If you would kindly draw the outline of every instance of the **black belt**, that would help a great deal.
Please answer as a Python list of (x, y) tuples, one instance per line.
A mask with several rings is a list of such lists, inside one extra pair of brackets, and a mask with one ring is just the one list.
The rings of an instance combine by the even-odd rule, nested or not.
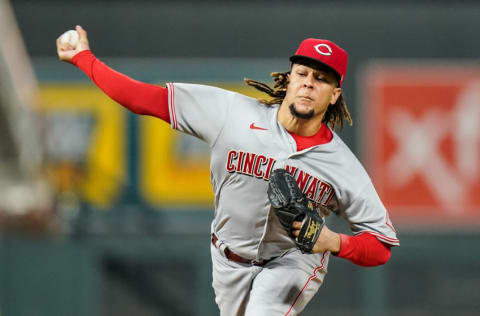
[[(266, 260), (258, 261), (245, 258), (238, 255), (231, 251), (228, 247), (224, 247), (223, 251), (225, 255), (226, 258), (230, 260), (238, 263), (255, 265), (256, 266), (263, 266), (271, 260), (272, 259)], [(212, 233), (212, 243), (215, 247), (221, 251), (223, 250), (217, 246), (217, 243), (218, 239), (216, 235)]]

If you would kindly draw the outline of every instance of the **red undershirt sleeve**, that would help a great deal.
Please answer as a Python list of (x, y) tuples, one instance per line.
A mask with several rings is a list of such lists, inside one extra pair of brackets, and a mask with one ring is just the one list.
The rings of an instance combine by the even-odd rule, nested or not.
[(367, 233), (363, 233), (356, 236), (351, 236), (340, 234), (341, 238), (341, 245), (340, 250), (337, 256), (348, 260), (355, 264), (362, 266), (376, 266), (385, 264), (389, 260), (391, 253), (390, 246), (381, 242), (373, 235)]
[(111, 98), (134, 113), (148, 115), (157, 117), (169, 123), (170, 121), (168, 106), (168, 91), (165, 87), (141, 82), (130, 78), (112, 69), (96, 58), (90, 50), (86, 50), (75, 55), (71, 62), (80, 69), (103, 91)]

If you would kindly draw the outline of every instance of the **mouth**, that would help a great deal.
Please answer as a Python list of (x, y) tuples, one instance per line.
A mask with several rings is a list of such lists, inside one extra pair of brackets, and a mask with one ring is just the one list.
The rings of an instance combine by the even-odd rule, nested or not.
[(308, 96), (300, 96), (298, 97), (300, 100), (313, 101), (313, 98), (312, 98)]

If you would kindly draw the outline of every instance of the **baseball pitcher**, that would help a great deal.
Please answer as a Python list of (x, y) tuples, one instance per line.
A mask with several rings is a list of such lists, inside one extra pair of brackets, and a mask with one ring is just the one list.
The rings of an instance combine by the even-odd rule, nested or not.
[[(391, 256), (391, 247), (399, 245), (395, 230), (385, 208), (364, 168), (334, 131), (352, 121), (343, 97), (342, 85), (347, 71), (348, 53), (332, 41), (311, 38), (304, 40), (290, 58), (290, 71), (283, 73), (273, 73), (274, 87), (249, 79), (246, 83), (266, 93), (270, 98), (260, 100), (210, 86), (180, 83), (169, 83), (164, 87), (136, 81), (111, 69), (94, 56), (90, 50), (86, 31), (77, 25), (78, 40), (57, 38), (57, 49), (60, 60), (71, 63), (86, 73), (98, 87), (117, 102), (135, 113), (154, 116), (170, 124), (173, 129), (189, 134), (206, 142), (211, 150), (211, 182), (215, 196), (215, 214), (211, 227), (211, 252), (213, 267), (213, 286), (221, 315), (250, 316), (298, 315), (319, 289), (325, 278), (330, 254), (363, 266), (374, 266), (386, 263)], [(343, 217), (351, 227), (352, 235), (337, 234), (325, 225), (325, 217), (333, 213)]]

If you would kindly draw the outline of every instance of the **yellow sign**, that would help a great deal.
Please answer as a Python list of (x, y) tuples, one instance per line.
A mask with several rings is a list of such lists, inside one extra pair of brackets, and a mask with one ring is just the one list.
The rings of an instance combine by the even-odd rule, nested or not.
[(90, 84), (43, 84), (40, 90), (40, 110), (45, 120), (45, 136), (47, 156), (47, 170), (60, 191), (67, 190), (79, 195), (88, 202), (98, 207), (105, 208), (110, 207), (120, 193), (125, 181), (125, 110), (119, 105), (106, 96), (101, 90)]

